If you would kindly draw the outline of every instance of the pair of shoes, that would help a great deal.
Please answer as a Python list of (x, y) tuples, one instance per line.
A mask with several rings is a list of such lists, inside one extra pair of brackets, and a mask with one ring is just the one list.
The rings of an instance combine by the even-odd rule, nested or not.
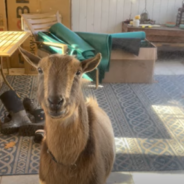
[[(0, 96), (0, 98), (5, 107), (9, 114), (6, 117), (4, 123), (1, 122), (0, 125), (0, 130), (2, 134), (10, 134), (19, 132), (19, 135), (24, 136), (33, 136), (35, 135), (35, 131), (39, 129), (43, 129), (45, 121), (44, 114), (43, 110), (34, 110), (32, 107), (32, 111), (31, 111), (27, 113), (21, 100), (16, 94), (13, 90), (9, 90), (11, 91), (7, 91)], [(28, 117), (32, 116), (32, 119)], [(27, 114), (29, 113), (30, 115)]]

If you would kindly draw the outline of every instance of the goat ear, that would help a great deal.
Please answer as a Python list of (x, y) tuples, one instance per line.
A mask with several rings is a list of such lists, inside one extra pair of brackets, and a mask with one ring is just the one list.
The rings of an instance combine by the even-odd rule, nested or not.
[(102, 53), (99, 53), (94, 57), (84, 61), (82, 61), (82, 65), (83, 71), (84, 73), (89, 72), (93, 70), (98, 66), (100, 62), (102, 57), (101, 54)]
[(19, 46), (19, 50), (25, 60), (34, 67), (37, 68), (38, 66), (38, 64), (41, 59), (42, 58), (40, 58), (37, 56), (31, 53), (20, 47)]

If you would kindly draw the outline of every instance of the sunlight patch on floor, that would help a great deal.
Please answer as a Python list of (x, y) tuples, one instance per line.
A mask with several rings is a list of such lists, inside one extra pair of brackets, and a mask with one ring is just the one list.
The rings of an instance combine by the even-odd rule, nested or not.
[(155, 111), (157, 115), (161, 118), (161, 121), (165, 116), (165, 115), (169, 116), (173, 116), (174, 118), (174, 116), (178, 118), (184, 118), (184, 113), (180, 107), (176, 106), (172, 106), (158, 105), (152, 105), (153, 110)]
[[(119, 137), (115, 137), (116, 149), (116, 153), (123, 154), (142, 154), (142, 150), (141, 147), (144, 147), (144, 154), (151, 155), (157, 155), (174, 156), (175, 154), (174, 155), (170, 149), (169, 151), (168, 145), (170, 145), (170, 147), (174, 147), (181, 151), (177, 152), (177, 156), (184, 156), (184, 144), (182, 147), (182, 140), (184, 143), (184, 113), (182, 109), (180, 107), (176, 106), (175, 106), (153, 105), (152, 107), (154, 111), (160, 119), (161, 121), (164, 125), (167, 132), (170, 137), (168, 138), (159, 139), (153, 138), (135, 138)], [(138, 146), (133, 145), (135, 144), (128, 144), (131, 142), (138, 142), (136, 143), (140, 145)]]
[[(171, 156), (175, 156), (175, 154), (172, 154), (168, 149), (168, 144), (171, 146), (180, 147), (180, 144), (176, 141), (172, 139), (149, 139), (149, 144), (147, 141), (148, 139), (136, 138), (119, 138), (115, 137), (116, 150), (116, 154), (143, 154), (141, 147), (144, 147), (144, 154), (149, 155), (156, 155)], [(129, 142), (133, 140), (134, 139), (134, 142), (139, 142), (140, 144), (139, 146), (135, 146), (131, 144), (126, 144), (126, 142)], [(123, 142), (121, 146), (118, 145), (119, 141), (121, 140), (123, 139)], [(184, 152), (180, 152), (181, 153), (176, 155), (178, 156), (184, 156)], [(149, 148), (145, 149), (145, 144), (148, 144), (148, 147)], [(124, 147), (124, 149), (121, 148)], [(160, 150), (161, 148), (161, 152)]]

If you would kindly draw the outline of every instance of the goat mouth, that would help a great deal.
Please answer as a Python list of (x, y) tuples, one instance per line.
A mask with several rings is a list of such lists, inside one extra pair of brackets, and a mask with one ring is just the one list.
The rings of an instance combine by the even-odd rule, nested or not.
[(58, 112), (56, 111), (50, 111), (49, 114), (52, 118), (57, 119), (62, 117), (65, 116), (66, 112), (66, 109), (63, 110)]

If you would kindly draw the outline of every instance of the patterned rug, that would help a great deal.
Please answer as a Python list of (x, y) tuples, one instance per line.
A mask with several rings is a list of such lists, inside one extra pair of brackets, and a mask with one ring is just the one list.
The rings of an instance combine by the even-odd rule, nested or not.
[[(92, 94), (96, 97), (100, 105), (108, 114), (112, 122), (115, 134), (116, 148), (116, 159), (113, 171), (159, 171), (184, 170), (184, 75), (182, 76), (155, 76), (156, 83), (152, 84), (106, 84), (102, 86), (97, 90), (92, 87), (90, 87), (83, 92), (86, 94)], [(34, 174), (38, 173), (39, 161), (40, 145), (33, 142), (32, 137), (20, 137), (16, 135), (5, 136), (0, 133), (0, 175), (30, 174)], [(21, 96), (23, 98), (27, 96), (34, 99), (36, 95), (37, 81), (36, 77), (20, 76), (12, 76), (8, 78), (9, 81)], [(12, 141), (16, 142), (16, 145), (12, 148), (4, 149), (4, 144)], [(4, 108), (1, 103), (0, 106), (0, 117), (2, 120)], [(8, 89), (4, 84), (0, 92), (1, 93)]]

